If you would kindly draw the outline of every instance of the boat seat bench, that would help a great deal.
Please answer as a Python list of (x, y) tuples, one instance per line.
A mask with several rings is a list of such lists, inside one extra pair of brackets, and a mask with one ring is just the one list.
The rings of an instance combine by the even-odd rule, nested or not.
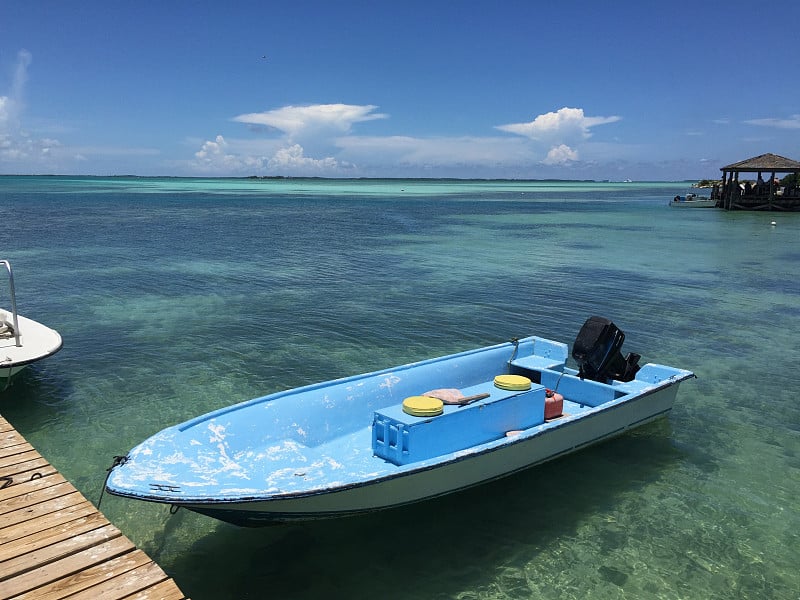
[(532, 355), (512, 360), (510, 364), (515, 367), (530, 371), (549, 370), (556, 371), (560, 371), (564, 368), (565, 364), (564, 360), (556, 358), (536, 355)]
[[(538, 383), (563, 395), (565, 399), (583, 405), (595, 407), (629, 394), (640, 391), (647, 383), (637, 380), (623, 383), (609, 384), (581, 378), (560, 369), (556, 370), (539, 366), (547, 362), (542, 357), (534, 356), (513, 360), (510, 364), (512, 373), (526, 376)], [(563, 367), (563, 363), (558, 363), (558, 367)]]
[[(465, 406), (445, 405), (442, 415), (430, 417), (414, 417), (403, 412), (399, 404), (374, 411), (372, 430), (372, 447), (375, 455), (398, 465), (406, 464), (461, 450), (502, 437), (509, 431), (527, 429), (544, 423), (545, 388), (552, 389), (563, 395), (565, 400), (579, 412), (583, 407), (596, 407), (642, 389), (647, 383), (636, 380), (624, 383), (609, 384), (582, 378), (562, 370), (565, 362), (540, 356), (530, 356), (511, 361), (509, 370), (513, 373), (528, 376), (533, 382), (529, 391), (513, 391), (500, 389), (491, 381), (460, 389), (465, 397), (489, 392), (489, 397)], [(547, 366), (555, 366), (558, 370), (548, 369)]]
[(406, 464), (465, 449), (503, 437), (509, 431), (529, 428), (544, 423), (545, 387), (538, 384), (532, 384), (531, 389), (524, 391), (505, 390), (497, 387), (491, 381), (461, 389), (465, 397), (489, 392), (489, 397), (463, 406), (445, 404), (442, 415), (427, 417), (417, 417), (404, 413), (400, 404), (376, 410), (373, 417), (372, 438), (373, 453), (378, 456), (398, 465)]

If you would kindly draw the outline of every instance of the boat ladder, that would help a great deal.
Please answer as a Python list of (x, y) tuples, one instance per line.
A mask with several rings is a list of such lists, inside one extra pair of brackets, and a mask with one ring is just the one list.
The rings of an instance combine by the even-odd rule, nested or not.
[[(11, 304), (13, 335), (14, 334), (16, 345), (18, 347), (21, 346), (18, 322), (16, 303), (14, 282), (12, 268), (8, 260), (2, 259), (0, 263), (4, 265), (8, 273)], [(2, 326), (1, 321), (0, 326)]]

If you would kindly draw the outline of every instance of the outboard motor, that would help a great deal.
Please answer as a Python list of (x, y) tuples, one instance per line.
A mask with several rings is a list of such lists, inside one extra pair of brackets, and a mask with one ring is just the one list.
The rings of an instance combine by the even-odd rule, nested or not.
[(624, 358), (620, 351), (626, 335), (609, 320), (598, 316), (592, 316), (584, 323), (575, 340), (572, 352), (572, 356), (578, 364), (580, 377), (604, 383), (611, 379), (625, 382), (633, 380), (639, 368), (638, 363), (640, 355), (631, 352)]

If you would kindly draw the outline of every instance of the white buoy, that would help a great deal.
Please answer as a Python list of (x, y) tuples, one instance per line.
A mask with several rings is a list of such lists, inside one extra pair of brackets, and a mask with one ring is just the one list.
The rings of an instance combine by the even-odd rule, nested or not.
[(778, 224), (774, 221), (772, 221), (771, 224), (772, 227), (774, 227)]

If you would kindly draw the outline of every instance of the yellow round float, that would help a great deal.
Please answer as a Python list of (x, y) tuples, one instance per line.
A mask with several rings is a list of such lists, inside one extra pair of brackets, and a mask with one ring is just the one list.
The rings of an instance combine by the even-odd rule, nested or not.
[(405, 399), (402, 404), (402, 411), (410, 415), (419, 417), (436, 416), (442, 414), (444, 403), (440, 399), (427, 396), (412, 396)]

